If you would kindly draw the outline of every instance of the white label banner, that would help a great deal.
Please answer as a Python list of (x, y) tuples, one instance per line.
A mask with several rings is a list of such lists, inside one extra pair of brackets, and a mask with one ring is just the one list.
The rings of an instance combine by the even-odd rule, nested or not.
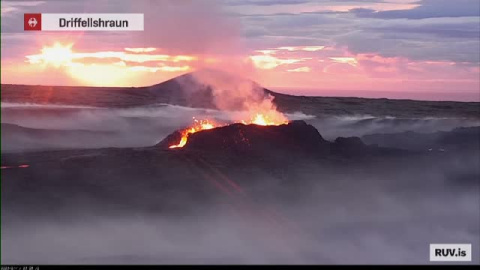
[(472, 261), (472, 244), (430, 244), (430, 261), (445, 261), (443, 262), (452, 261)]
[(144, 31), (144, 14), (136, 14), (132, 13), (124, 14), (115, 14), (111, 13), (101, 14), (86, 13), (76, 14), (41, 13), (41, 30), (44, 31)]

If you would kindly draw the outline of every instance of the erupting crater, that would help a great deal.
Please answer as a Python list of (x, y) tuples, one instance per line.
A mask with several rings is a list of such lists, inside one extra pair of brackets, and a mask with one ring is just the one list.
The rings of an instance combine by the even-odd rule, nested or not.
[[(186, 145), (190, 135), (196, 133), (200, 131), (208, 130), (220, 127), (225, 126), (224, 124), (219, 124), (212, 120), (198, 120), (194, 118), (194, 123), (192, 126), (180, 131), (174, 133), (167, 137), (172, 144), (167, 147), (171, 149), (184, 147)], [(250, 124), (262, 126), (276, 126), (281, 125), (288, 124), (288, 119), (282, 114), (278, 114), (276, 111), (275, 114), (267, 115), (269, 114), (262, 114), (258, 113), (251, 117), (252, 118), (248, 121), (243, 120), (239, 122), (245, 125), (250, 125)], [(177, 141), (177, 143), (173, 142)]]
[(216, 126), (211, 122), (205, 122), (197, 121), (197, 126), (172, 133), (155, 146), (165, 149), (180, 148), (213, 152), (221, 151), (236, 152), (259, 152), (272, 153), (279, 150), (310, 152), (328, 148), (330, 142), (326, 141), (314, 127), (303, 121), (292, 121), (273, 125), (261, 125), (254, 123), (236, 123), (228, 125), (222, 125)]

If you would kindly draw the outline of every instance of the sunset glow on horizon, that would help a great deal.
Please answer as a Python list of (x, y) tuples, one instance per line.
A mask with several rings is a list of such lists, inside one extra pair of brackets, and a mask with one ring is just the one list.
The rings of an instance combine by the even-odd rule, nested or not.
[(41, 49), (39, 54), (26, 55), (27, 63), (42, 69), (51, 68), (60, 69), (64, 71), (66, 75), (77, 81), (79, 85), (102, 86), (131, 86), (132, 81), (136, 80), (135, 73), (178, 72), (185, 72), (193, 69), (187, 63), (198, 60), (196, 56), (157, 54), (152, 54), (157, 48), (126, 48), (122, 51), (77, 52), (73, 50), (73, 43), (69, 44), (64, 44), (57, 42), (50, 46), (45, 46)]

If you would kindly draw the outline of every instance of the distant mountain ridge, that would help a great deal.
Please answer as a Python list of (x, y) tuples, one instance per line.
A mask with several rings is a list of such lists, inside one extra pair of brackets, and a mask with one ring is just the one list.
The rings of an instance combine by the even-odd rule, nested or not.
[[(211, 88), (202, 86), (194, 86), (198, 91), (194, 91), (185, 85), (196, 85), (191, 72), (161, 83), (146, 87), (88, 87), (56, 86), (12, 85), (5, 84), (1, 86), (1, 102), (24, 103), (55, 104), (78, 105), (121, 108), (126, 107), (143, 106), (161, 103), (200, 108), (215, 108), (212, 98)], [(302, 112), (306, 114), (319, 116), (324, 115), (361, 115), (407, 117), (415, 118), (424, 117), (456, 117), (480, 119), (480, 102), (426, 101), (379, 99), (336, 97), (317, 97), (297, 96), (278, 93), (262, 87), (266, 94), (272, 95), (279, 110), (283, 112)]]

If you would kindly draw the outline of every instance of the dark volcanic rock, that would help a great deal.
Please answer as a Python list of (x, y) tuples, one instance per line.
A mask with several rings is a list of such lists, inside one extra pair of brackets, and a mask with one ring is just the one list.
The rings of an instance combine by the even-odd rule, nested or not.
[(307, 124), (303, 121), (294, 121), (288, 124), (276, 126), (267, 126), (234, 124), (220, 128), (192, 134), (187, 144), (187, 149), (196, 149), (200, 150), (219, 149), (238, 152), (265, 151), (272, 150), (279, 148), (288, 149), (294, 151), (305, 151), (309, 152), (320, 148), (329, 144), (319, 133), (313, 126)]
[(379, 156), (398, 154), (401, 152), (405, 154), (403, 150), (366, 145), (360, 138), (356, 137), (345, 138), (339, 137), (333, 142), (328, 141), (323, 138), (316, 128), (303, 121), (297, 120), (284, 125), (274, 126), (245, 125), (239, 123), (198, 132), (189, 135), (187, 143), (183, 148), (169, 149), (168, 147), (179, 143), (180, 139), (180, 132), (177, 131), (171, 134), (155, 146), (156, 147), (173, 151), (191, 151), (226, 156), (240, 156), (244, 159), (259, 158), (266, 158), (283, 161), (302, 156), (319, 157), (319, 158), (330, 157), (335, 158), (340, 157)]
[(342, 137), (338, 137), (335, 141), (335, 143), (339, 146), (337, 147), (346, 148), (354, 148), (358, 149), (365, 148), (366, 146), (359, 137), (347, 137), (349, 138)]
[(44, 129), (32, 128), (6, 123), (1, 123), (1, 144), (2, 152), (33, 151), (49, 148), (52, 149), (93, 148), (97, 147), (103, 143), (109, 143), (112, 137), (117, 134), (113, 131), (94, 131), (77, 129), (79, 130), (66, 130)]
[(349, 138), (342, 137), (338, 137), (334, 142), (334, 144), (335, 152), (339, 153), (339, 154), (348, 156), (355, 155), (364, 155), (370, 152), (371, 152), (371, 148), (370, 148), (358, 137), (347, 137)]
[(175, 131), (169, 135), (164, 139), (157, 144), (156, 143), (155, 147), (159, 147), (163, 149), (165, 149), (169, 148), (169, 146), (178, 144), (180, 141), (182, 136), (180, 131)]
[[(293, 121), (285, 125), (273, 126), (245, 125), (239, 123), (213, 129), (201, 131), (190, 135), (184, 149), (206, 151), (211, 152), (224, 151), (238, 153), (269, 152), (275, 152), (281, 149), (284, 151), (307, 152), (325, 150), (330, 143), (324, 139), (314, 127), (302, 121)], [(164, 148), (179, 142), (180, 134), (177, 130), (160, 142), (157, 146)]]
[(478, 149), (480, 145), (480, 127), (464, 127), (462, 128), (457, 128), (450, 131), (440, 131), (432, 133), (421, 133), (409, 131), (399, 133), (383, 134), (376, 134), (366, 135), (361, 138), (368, 144), (376, 144), (382, 147), (388, 147), (420, 151), (432, 151), (459, 150)]

